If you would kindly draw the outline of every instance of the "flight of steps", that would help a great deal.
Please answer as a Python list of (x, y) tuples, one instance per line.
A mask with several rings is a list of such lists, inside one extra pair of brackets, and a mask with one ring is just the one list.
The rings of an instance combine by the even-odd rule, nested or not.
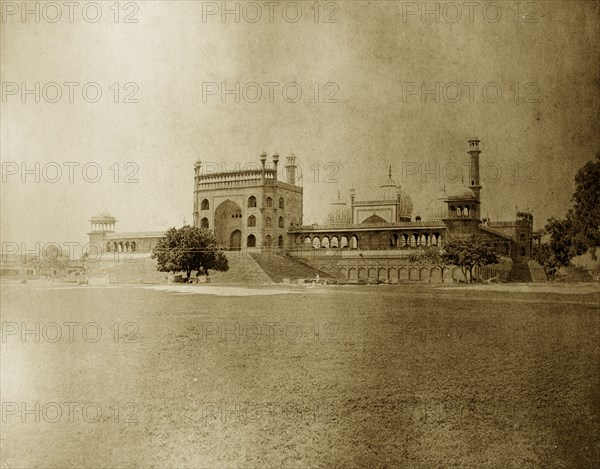
[(269, 284), (273, 283), (271, 279), (259, 265), (251, 255), (244, 251), (232, 251), (224, 253), (228, 259), (229, 268), (228, 272), (209, 271), (210, 283), (223, 284)]
[[(314, 278), (318, 273), (321, 279), (328, 278), (328, 275), (290, 258), (269, 252), (261, 254), (244, 251), (231, 251), (225, 253), (230, 267), (227, 272), (210, 271), (209, 276), (211, 284), (252, 284), (259, 285), (264, 284), (281, 283), (284, 278), (294, 279)], [(98, 261), (85, 263), (86, 275), (89, 281), (107, 279), (110, 284), (163, 284), (167, 282), (168, 273), (157, 271), (157, 262), (147, 254), (137, 254), (126, 260), (120, 259), (116, 261), (113, 255), (105, 255)]]
[(528, 265), (532, 281), (538, 283), (542, 283), (547, 281), (545, 273), (541, 265), (536, 261), (528, 261)]
[(310, 267), (289, 257), (280, 255), (269, 251), (262, 253), (254, 253), (250, 254), (256, 262), (271, 279), (273, 282), (280, 283), (286, 278), (292, 280), (315, 278), (318, 274), (321, 279), (330, 278), (331, 276), (323, 272)]
[(512, 267), (508, 275), (508, 282), (532, 282), (532, 278), (528, 262), (524, 261), (517, 261), (512, 263)]

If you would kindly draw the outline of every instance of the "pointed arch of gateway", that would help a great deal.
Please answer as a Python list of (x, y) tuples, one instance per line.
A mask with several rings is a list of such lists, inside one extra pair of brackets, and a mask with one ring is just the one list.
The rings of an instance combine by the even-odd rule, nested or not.
[(237, 215), (241, 213), (241, 207), (236, 203), (229, 199), (216, 206), (214, 214), (214, 232), (218, 246), (224, 249), (239, 249), (241, 246), (242, 222), (243, 219)]

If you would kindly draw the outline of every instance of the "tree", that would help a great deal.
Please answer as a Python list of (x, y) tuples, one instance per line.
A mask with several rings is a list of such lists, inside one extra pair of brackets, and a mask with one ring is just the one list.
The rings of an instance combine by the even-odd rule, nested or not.
[(459, 267), (463, 273), (465, 279), (471, 283), (473, 282), (473, 268), (493, 264), (500, 262), (493, 247), (487, 242), (485, 238), (475, 234), (467, 236), (458, 236), (446, 243), (444, 247), (444, 257), (447, 263), (455, 265)]
[(207, 229), (194, 227), (187, 225), (179, 229), (174, 227), (168, 230), (164, 237), (160, 238), (152, 253), (152, 258), (157, 259), (159, 272), (176, 272), (185, 271), (188, 281), (192, 271), (208, 275), (209, 269), (221, 271), (228, 271), (227, 259), (224, 253), (218, 250), (216, 240), (212, 232)]
[(562, 219), (549, 218), (543, 232), (550, 237), (549, 242), (533, 252), (534, 258), (544, 269), (547, 279), (551, 278), (559, 268), (569, 266), (572, 258), (583, 254), (587, 251), (591, 252), (592, 258), (597, 259), (596, 250), (600, 243), (600, 151), (596, 155), (596, 161), (589, 161), (578, 171), (575, 177), (575, 189), (572, 199), (575, 206), (567, 212), (566, 218)]
[(595, 258), (596, 247), (600, 246), (600, 150), (596, 155), (596, 160), (587, 162), (578, 172), (575, 177), (575, 190), (572, 199), (574, 203), (574, 208), (568, 212), (567, 219), (571, 221), (573, 227), (579, 234), (582, 240)]
[(549, 236), (549, 242), (543, 244), (538, 248), (534, 249), (533, 258), (543, 267), (547, 280), (551, 280), (556, 272), (562, 267), (566, 267), (570, 265), (572, 258), (584, 254), (588, 249), (589, 245), (585, 236), (571, 215), (567, 215), (567, 219), (560, 219), (550, 218), (544, 228), (543, 233)]
[(568, 217), (561, 220), (550, 218), (547, 223), (544, 229), (544, 233), (550, 236), (549, 247), (550, 251), (546, 251), (546, 253), (550, 252), (560, 266), (568, 266), (572, 258), (584, 254), (588, 248), (585, 238), (577, 227), (577, 223), (572, 218)]
[[(443, 275), (445, 267), (449, 264), (444, 254), (444, 250), (442, 248), (435, 246), (430, 246), (419, 252), (414, 252), (410, 254), (408, 259), (409, 263), (418, 264), (429, 264), (440, 268), (441, 272), (442, 284), (443, 282)], [(429, 283), (431, 279), (431, 270), (429, 276)]]
[(533, 259), (537, 261), (542, 267), (545, 273), (547, 281), (551, 279), (561, 266), (561, 262), (559, 260), (555, 255), (550, 245), (545, 243), (536, 248), (535, 246), (533, 253)]

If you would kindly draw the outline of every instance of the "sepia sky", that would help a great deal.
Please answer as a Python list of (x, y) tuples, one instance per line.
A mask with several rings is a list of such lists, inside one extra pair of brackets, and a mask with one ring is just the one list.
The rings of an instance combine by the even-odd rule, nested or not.
[[(390, 164), (395, 178), (412, 197), (415, 215), (427, 217), (444, 184), (449, 193), (461, 183), (457, 165), (461, 165), (467, 182), (467, 140), (475, 135), (482, 140), (482, 215), (501, 220), (514, 219), (515, 207), (532, 210), (539, 229), (550, 216), (563, 216), (569, 206), (575, 172), (600, 149), (599, 8), (597, 1), (477, 2), (472, 11), (462, 2), (426, 2), (433, 13), (422, 15), (423, 2), (357, 1), (320, 2), (317, 16), (314, 2), (226, 2), (227, 7), (241, 12), (221, 17), (221, 2), (179, 1), (119, 2), (119, 22), (115, 22), (115, 2), (79, 2), (71, 17), (62, 2), (61, 18), (41, 1), (38, 23), (34, 13), (21, 17), (21, 2), (2, 2), (1, 43), (1, 153), (3, 176), (1, 192), (2, 242), (86, 242), (90, 216), (107, 210), (118, 219), (117, 231), (159, 230), (192, 221), (193, 163), (199, 158), (208, 170), (231, 169), (257, 161), (261, 152), (297, 155), (303, 174), (305, 223), (322, 222), (338, 190), (349, 203), (348, 190), (355, 186), (359, 198), (368, 197), (385, 181)], [(221, 94), (223, 82), (232, 91), (238, 82), (241, 95)], [(22, 162), (32, 171), (22, 181)], [(98, 87), (103, 94), (93, 103)]]

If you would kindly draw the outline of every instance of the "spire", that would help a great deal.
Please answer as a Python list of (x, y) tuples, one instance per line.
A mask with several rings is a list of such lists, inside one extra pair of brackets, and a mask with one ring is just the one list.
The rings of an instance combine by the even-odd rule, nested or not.
[(338, 190), (337, 199), (336, 201), (331, 204), (334, 205), (346, 205), (346, 204), (341, 198), (341, 194), (339, 188)]

